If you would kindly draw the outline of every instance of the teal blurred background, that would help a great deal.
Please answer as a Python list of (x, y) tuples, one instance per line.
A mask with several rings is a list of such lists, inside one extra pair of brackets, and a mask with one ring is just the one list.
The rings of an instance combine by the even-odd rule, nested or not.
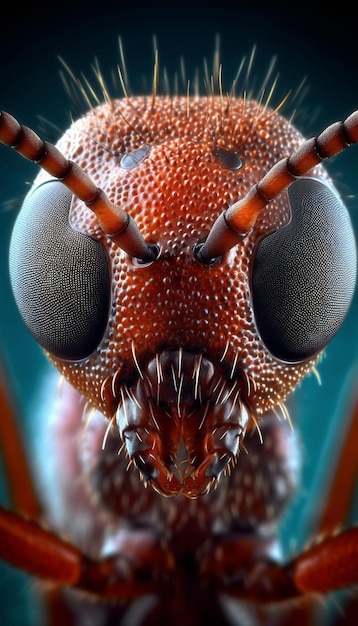
[[(9, 15), (1, 18), (0, 63), (0, 106), (53, 142), (68, 126), (71, 107), (59, 76), (61, 66), (57, 56), (63, 57), (77, 76), (82, 72), (91, 77), (91, 66), (96, 56), (107, 79), (119, 61), (118, 36), (123, 38), (128, 71), (132, 86), (140, 85), (142, 76), (151, 77), (153, 62), (152, 35), (157, 36), (161, 65), (167, 68), (169, 76), (179, 70), (180, 58), (184, 57), (189, 76), (193, 68), (203, 68), (203, 58), (212, 59), (216, 33), (221, 35), (221, 53), (227, 85), (234, 76), (242, 57), (257, 43), (257, 53), (253, 73), (263, 77), (273, 55), (278, 55), (279, 93), (283, 95), (290, 89), (295, 90), (306, 75), (309, 89), (297, 121), (300, 130), (308, 136), (316, 134), (331, 122), (344, 118), (358, 106), (358, 54), (354, 21), (343, 2), (338, 8), (312, 9), (310, 5), (263, 5), (252, 2), (249, 10), (244, 3), (236, 2), (234, 7), (224, 1), (208, 3), (140, 3), (120, 2), (115, 5), (102, 2), (97, 6), (79, 3), (51, 2), (51, 16), (47, 5), (40, 2), (23, 8), (9, 7)], [(313, 376), (304, 381), (290, 402), (292, 418), (302, 437), (304, 460), (302, 488), (283, 523), (282, 536), (287, 551), (302, 547), (306, 538), (302, 521), (314, 511), (321, 490), (319, 469), (331, 461), (330, 442), (336, 441), (358, 371), (358, 298), (357, 294), (346, 322), (337, 337), (332, 341), (319, 368), (322, 387)], [(36, 393), (48, 368), (44, 358), (22, 324), (13, 301), (9, 285), (7, 258), (11, 230), (18, 207), (38, 169), (7, 148), (0, 146), (0, 286), (0, 331), (1, 353), (24, 430), (32, 437), (31, 414), (36, 415)], [(29, 626), (37, 623), (31, 599), (32, 581), (3, 566), (0, 570), (0, 622), (5, 626)], [(349, 209), (358, 237), (358, 147), (353, 147), (329, 163), (328, 168)], [(7, 504), (6, 477), (2, 477), (2, 503)], [(347, 525), (358, 521), (358, 515), (353, 509)], [(53, 126), (43, 123), (47, 119)]]

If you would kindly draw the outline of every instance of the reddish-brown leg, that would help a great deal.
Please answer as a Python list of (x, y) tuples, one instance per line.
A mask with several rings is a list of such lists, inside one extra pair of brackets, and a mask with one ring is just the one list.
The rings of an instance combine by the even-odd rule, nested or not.
[(10, 494), (13, 506), (16, 510), (34, 519), (38, 519), (41, 513), (41, 508), (32, 480), (28, 462), (23, 443), (17, 423), (16, 414), (16, 408), (13, 400), (10, 396), (9, 389), (9, 385), (4, 373), (3, 368), (0, 362), (0, 446)]
[[(98, 593), (104, 597), (133, 597), (149, 591), (155, 591), (155, 584), (139, 582), (143, 572), (131, 572), (134, 577), (130, 582), (123, 576), (117, 563), (109, 559), (97, 563), (84, 556), (75, 548), (35, 524), (7, 511), (0, 511), (1, 557), (38, 576), (43, 576), (58, 584), (69, 585)], [(327, 539), (300, 555), (284, 568), (257, 557), (254, 564), (248, 568), (243, 579), (229, 581), (225, 591), (234, 596), (245, 597), (255, 603), (272, 602), (295, 598), (307, 593), (322, 593), (347, 585), (358, 583), (358, 530), (353, 529)], [(230, 543), (230, 538), (226, 538), (219, 546), (220, 559), (212, 564), (213, 579), (224, 579), (232, 561), (237, 568), (238, 557), (235, 553), (235, 541)], [(25, 458), (21, 451), (21, 441), (17, 434), (10, 403), (2, 388), (0, 409), (11, 423), (4, 436), (16, 458)], [(151, 564), (155, 563), (157, 569), (168, 570), (172, 565), (167, 554), (162, 552), (156, 544), (145, 539), (142, 548), (149, 571)], [(353, 487), (356, 465), (337, 461), (338, 471), (333, 483), (344, 485), (346, 480)], [(343, 449), (343, 457), (349, 453), (350, 440), (355, 438), (358, 428), (358, 412), (356, 403), (352, 412), (352, 417)], [(342, 498), (338, 513), (342, 514), (347, 510), (350, 493), (347, 489), (346, 498)], [(55, 607), (58, 599), (56, 594), (51, 596), (51, 602)], [(332, 488), (328, 499), (335, 497), (336, 490)], [(18, 463), (12, 469), (11, 462), (8, 466), (11, 476)], [(25, 460), (21, 472), (27, 475)], [(7, 441), (11, 428), (14, 432)], [(327, 502), (326, 511), (331, 506)], [(25, 505), (21, 504), (22, 509), (26, 510)], [(139, 573), (139, 580), (134, 580)], [(14, 447), (13, 439), (17, 442)]]
[(339, 424), (333, 422), (332, 431), (328, 433), (328, 439), (324, 457), (325, 465), (318, 474), (317, 489), (320, 497), (316, 499), (315, 506), (309, 506), (309, 516), (305, 525), (307, 529), (307, 534), (312, 534), (320, 536), (326, 536), (334, 533), (341, 528), (349, 516), (353, 501), (358, 475), (358, 456), (357, 452), (358, 432), (358, 392), (356, 383), (358, 376), (358, 370), (356, 369), (348, 376), (342, 392), (344, 399), (340, 404)]
[(318, 513), (314, 522), (313, 532), (317, 535), (318, 542), (293, 561), (292, 570), (297, 588), (303, 592), (309, 593), (314, 592), (323, 593), (358, 584), (358, 527), (346, 530), (337, 534), (348, 517), (353, 502), (354, 490), (357, 481), (358, 469), (357, 443), (358, 439), (358, 393), (355, 383), (355, 377), (350, 376), (346, 389), (351, 395), (347, 403), (347, 410), (341, 423), (339, 437), (335, 435), (334, 446), (334, 452), (330, 459), (331, 465), (325, 475), (325, 494), (321, 495)]
[[(155, 585), (150, 581), (146, 583), (139, 582), (147, 569), (147, 577), (151, 570), (154, 562), (157, 570), (166, 570), (171, 568), (171, 561), (160, 547), (159, 543), (151, 542), (148, 535), (143, 535), (142, 544), (136, 543), (135, 548), (142, 556), (142, 569), (137, 573), (134, 569), (128, 573), (128, 563), (125, 564), (125, 575), (121, 570), (120, 565), (116, 559), (104, 559), (98, 562), (90, 559), (84, 555), (75, 547), (59, 538), (50, 532), (44, 529), (35, 522), (26, 519), (15, 513), (0, 509), (0, 558), (20, 569), (58, 585), (70, 586), (99, 596), (104, 599), (132, 598), (155, 591)], [(128, 532), (127, 546), (129, 552), (131, 537)]]
[[(326, 498), (321, 503), (321, 513), (316, 522), (316, 530), (317, 542), (283, 567), (269, 559), (269, 550), (260, 554), (258, 538), (252, 540), (252, 547), (241, 537), (236, 536), (222, 538), (204, 565), (204, 570), (228, 580), (228, 593), (238, 598), (245, 598), (254, 603), (266, 602), (275, 604), (289, 599), (298, 600), (305, 596), (318, 597), (331, 592), (358, 584), (358, 527), (336, 533), (341, 528), (351, 506), (356, 482), (358, 466), (357, 446), (358, 436), (358, 394), (354, 388), (349, 411), (344, 417), (344, 427), (337, 455), (331, 459), (331, 482), (326, 485)], [(347, 615), (354, 614), (354, 608), (358, 604), (355, 596), (347, 608)], [(252, 552), (251, 560), (241, 563), (245, 549)], [(241, 568), (241, 576), (235, 575)], [(342, 624), (347, 624), (343, 615)], [(337, 620), (340, 612), (337, 607)]]
[[(170, 558), (153, 535), (144, 533), (132, 546), (130, 533), (122, 539), (128, 559), (104, 559), (99, 562), (89, 559), (74, 546), (66, 542), (41, 526), (41, 508), (33, 486), (23, 445), (17, 424), (14, 406), (10, 400), (5, 376), (3, 371), (0, 380), (0, 442), (3, 448), (4, 463), (13, 504), (16, 513), (0, 508), (0, 558), (18, 569), (54, 584), (46, 587), (46, 602), (49, 608), (50, 622), (51, 626), (55, 626), (60, 623), (59, 618), (66, 610), (61, 601), (58, 590), (62, 585), (77, 588), (104, 598), (121, 598), (130, 599), (155, 590), (151, 580), (151, 573), (154, 562), (157, 570), (166, 570), (172, 567)], [(131, 551), (135, 551), (141, 566), (138, 572), (130, 563)]]

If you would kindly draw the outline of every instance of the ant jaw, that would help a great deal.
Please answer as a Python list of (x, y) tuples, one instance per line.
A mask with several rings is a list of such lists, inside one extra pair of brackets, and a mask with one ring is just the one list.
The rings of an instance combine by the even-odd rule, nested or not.
[[(239, 449), (240, 434), (236, 433), (238, 429), (233, 428), (230, 434), (234, 442), (235, 454), (230, 450), (226, 448), (213, 450), (197, 468), (192, 464), (186, 464), (183, 477), (177, 465), (166, 466), (162, 459), (155, 454), (155, 447), (142, 453), (133, 454), (132, 461), (139, 471), (145, 484), (150, 484), (153, 489), (162, 496), (170, 497), (180, 494), (191, 499), (208, 494), (213, 487), (217, 487), (221, 476), (230, 472), (232, 467), (235, 463)], [(127, 449), (129, 440), (127, 435), (125, 435)]]
[(166, 351), (153, 358), (142, 371), (142, 376), (133, 387), (122, 392), (122, 402), (116, 413), (117, 424), (130, 458), (141, 474), (144, 481), (150, 484), (159, 493), (166, 496), (181, 494), (189, 498), (194, 498), (207, 493), (216, 485), (223, 473), (229, 472), (237, 456), (249, 419), (249, 412), (239, 397), (242, 393), (238, 387), (233, 393), (233, 385), (217, 384), (222, 378), (213, 363), (201, 355), (184, 351)]
[[(234, 430), (234, 437), (237, 441), (233, 447), (237, 448), (236, 454), (225, 448), (218, 450), (213, 450), (201, 464), (196, 468), (190, 464), (186, 465), (183, 478), (180, 472), (177, 465), (166, 466), (162, 459), (155, 455), (155, 447), (142, 453), (135, 453), (132, 458), (133, 463), (138, 470), (145, 485), (150, 484), (153, 489), (162, 496), (170, 497), (180, 494), (190, 499), (194, 499), (200, 496), (208, 494), (213, 487), (217, 488), (221, 475), (230, 473), (232, 467), (235, 463), (239, 449), (239, 435)], [(128, 452), (128, 440), (128, 435), (125, 435), (125, 440)]]

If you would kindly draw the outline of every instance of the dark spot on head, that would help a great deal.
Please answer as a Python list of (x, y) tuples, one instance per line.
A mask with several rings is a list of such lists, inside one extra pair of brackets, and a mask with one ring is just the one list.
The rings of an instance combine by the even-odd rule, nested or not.
[(242, 161), (240, 157), (235, 151), (227, 150), (221, 147), (216, 147), (213, 149), (213, 153), (221, 163), (226, 169), (235, 170), (239, 170), (242, 166)]
[(147, 145), (143, 145), (143, 146), (125, 154), (121, 157), (120, 164), (124, 169), (131, 169), (135, 167), (140, 163), (147, 157), (151, 150), (151, 146)]

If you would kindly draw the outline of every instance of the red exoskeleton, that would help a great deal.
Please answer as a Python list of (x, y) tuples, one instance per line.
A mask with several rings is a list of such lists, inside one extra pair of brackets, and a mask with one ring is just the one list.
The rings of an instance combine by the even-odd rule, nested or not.
[[(356, 247), (349, 215), (321, 162), (358, 141), (358, 111), (308, 140), (268, 102), (222, 92), (221, 69), (208, 85), (207, 95), (157, 95), (157, 63), (152, 95), (130, 96), (123, 80), (124, 98), (115, 101), (108, 97), (71, 126), (54, 147), (4, 111), (0, 117), (0, 140), (42, 168), (23, 204), (13, 232), (10, 253), (10, 271), (15, 300), (26, 325), (59, 372), (62, 380), (49, 420), (46, 449), (48, 474), (40, 487), (41, 515), (35, 504), (19, 506), (19, 513), (0, 510), (1, 558), (51, 583), (56, 592), (48, 592), (49, 623), (98, 624), (261, 624), (314, 623), (308, 596), (358, 584), (358, 529), (351, 529), (326, 539), (283, 565), (276, 528), (299, 483), (300, 449), (284, 403), (288, 395), (318, 363), (325, 348), (343, 323), (353, 296), (356, 277)], [(357, 429), (358, 415), (353, 421), (349, 443)], [(6, 435), (15, 447), (16, 434)]]

